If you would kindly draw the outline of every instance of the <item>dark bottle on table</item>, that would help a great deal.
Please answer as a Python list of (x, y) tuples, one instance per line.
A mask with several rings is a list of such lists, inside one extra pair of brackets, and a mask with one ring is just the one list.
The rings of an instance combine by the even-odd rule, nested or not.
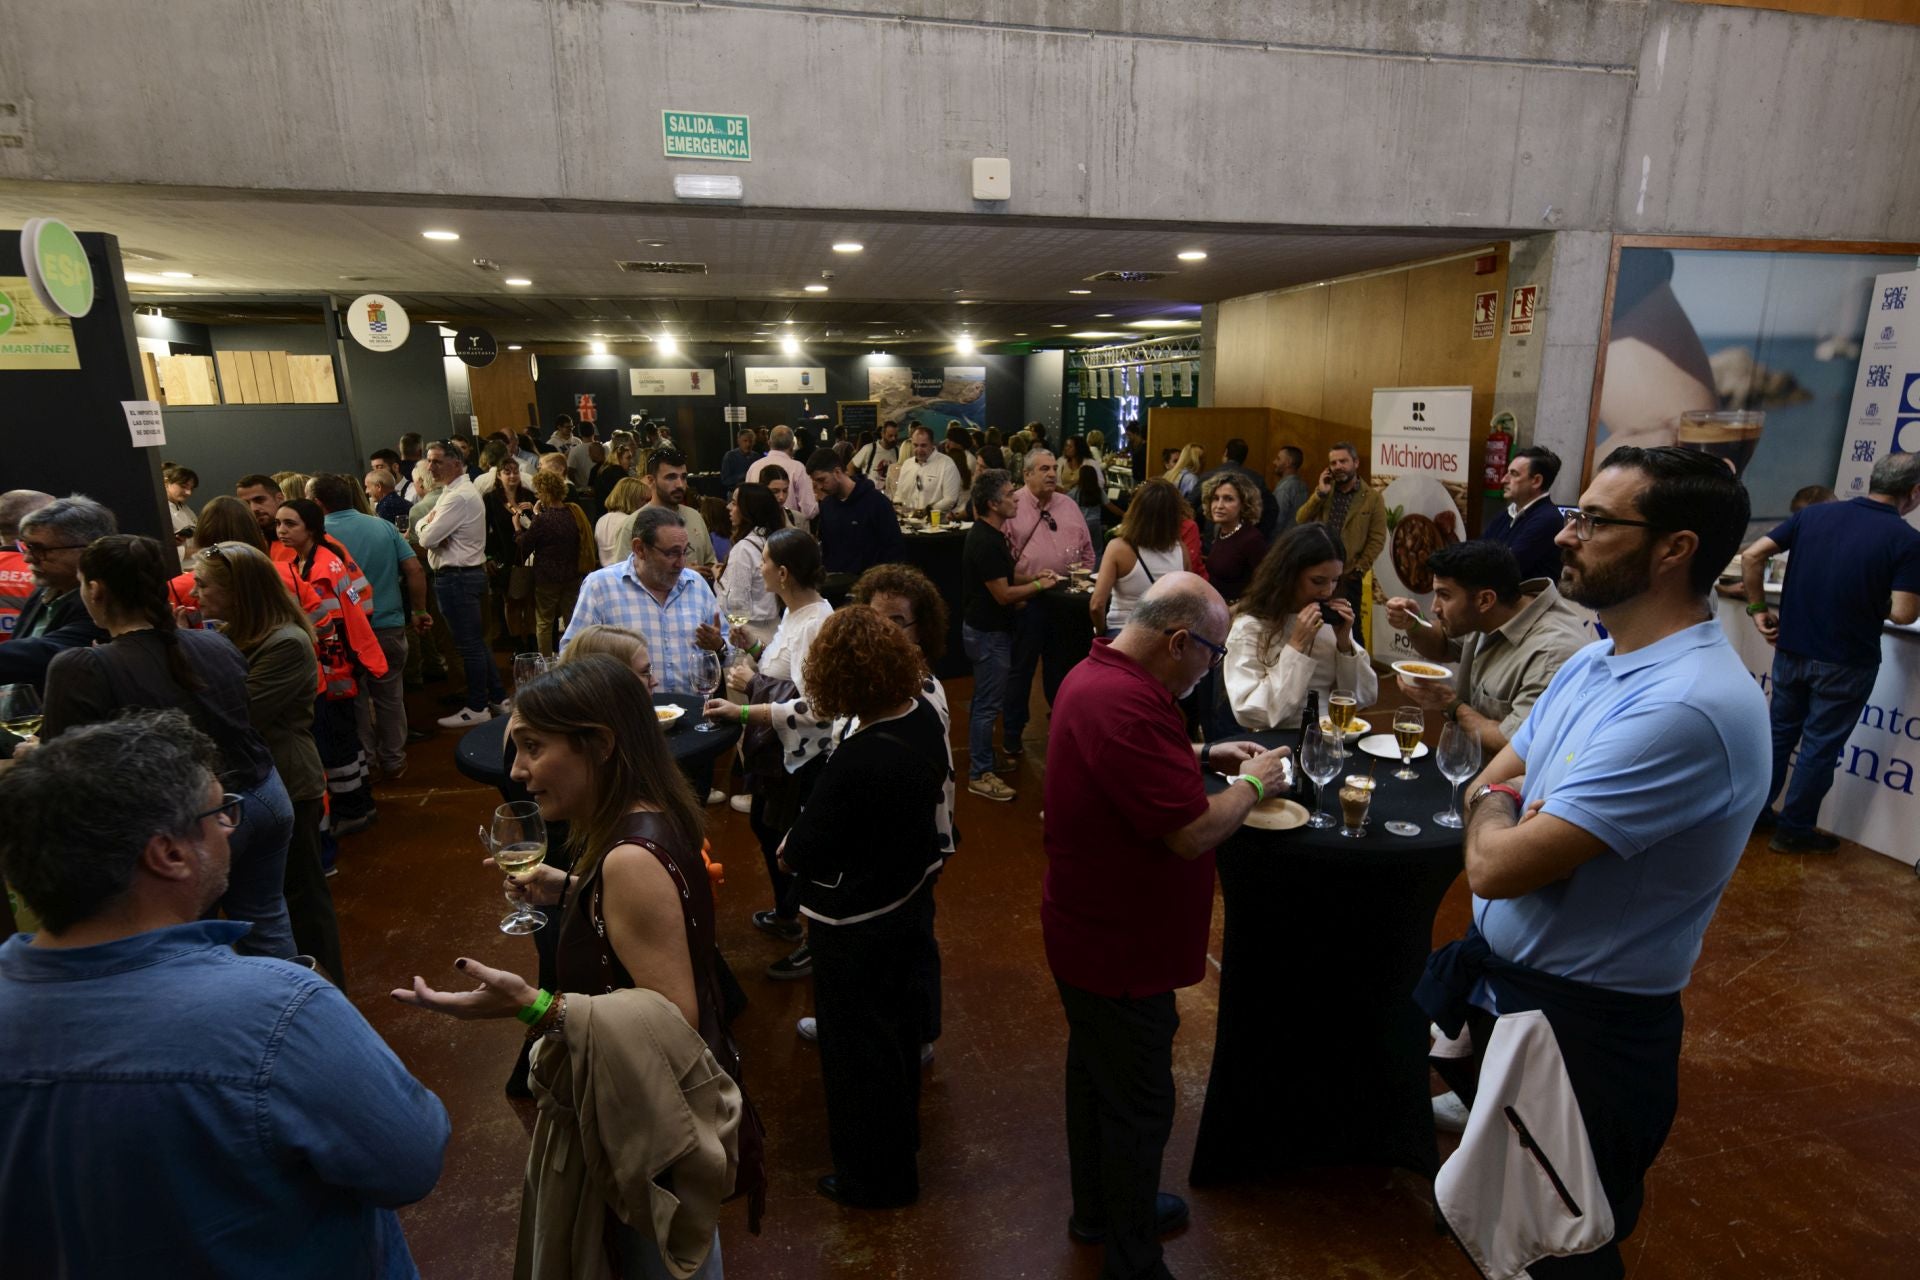
[[(1320, 717), (1318, 691), (1309, 689), (1303, 709), (1299, 736), (1294, 750), (1298, 752), (1303, 751), (1308, 727), (1318, 724)], [(1312, 783), (1305, 772), (1303, 767), (1296, 771), (1296, 786), (1303, 794)], [(1313, 797), (1314, 805), (1318, 805), (1321, 798), (1317, 793)]]

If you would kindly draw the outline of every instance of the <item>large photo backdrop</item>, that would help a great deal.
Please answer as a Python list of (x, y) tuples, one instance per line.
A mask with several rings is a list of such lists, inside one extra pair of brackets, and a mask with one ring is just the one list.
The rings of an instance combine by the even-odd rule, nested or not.
[(987, 425), (986, 370), (984, 366), (917, 368), (886, 366), (868, 368), (869, 398), (879, 403), (879, 420), (900, 422), (904, 434), (913, 424), (924, 424), (931, 429), (936, 441), (944, 439), (947, 422), (957, 420), (967, 427), (984, 429)]

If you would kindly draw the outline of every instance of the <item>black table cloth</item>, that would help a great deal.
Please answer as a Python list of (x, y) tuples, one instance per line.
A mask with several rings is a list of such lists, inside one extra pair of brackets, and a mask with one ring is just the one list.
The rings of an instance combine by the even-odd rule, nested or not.
[[(1095, 634), (1089, 610), (1092, 594), (1091, 587), (1076, 590), (1069, 582), (1062, 582), (1038, 596), (1038, 605), (1046, 615), (1046, 644), (1055, 655), (1063, 673), (1088, 656)], [(1049, 701), (1057, 690), (1048, 690)]]
[[(697, 795), (704, 801), (716, 762), (739, 740), (741, 730), (737, 722), (717, 724), (712, 732), (700, 733), (696, 729), (703, 701), (697, 695), (657, 692), (652, 696), (655, 703), (681, 706), (687, 713), (666, 732), (667, 742), (675, 760), (694, 785)], [(464, 776), (500, 790), (509, 801), (526, 798), (510, 779), (504, 759), (507, 716), (498, 716), (465, 732), (456, 748), (456, 766)]]
[[(1371, 763), (1377, 786), (1366, 837), (1348, 840), (1335, 828), (1273, 832), (1244, 827), (1217, 849), (1217, 863), (1225, 911), (1218, 1021), (1213, 1062), (1190, 1177), (1196, 1187), (1252, 1179), (1276, 1170), (1323, 1165), (1393, 1165), (1431, 1176), (1438, 1168), (1428, 1077), (1429, 1021), (1410, 998), (1431, 948), (1434, 913), (1462, 866), (1463, 834), (1431, 820), (1448, 805), (1451, 785), (1437, 771), (1433, 754), (1414, 762), (1418, 781), (1393, 779), (1398, 764), (1351, 751), (1342, 772), (1365, 772)], [(1235, 738), (1298, 748), (1298, 733), (1233, 734)], [(1392, 818), (1419, 823), (1420, 835), (1403, 839), (1383, 829)]]

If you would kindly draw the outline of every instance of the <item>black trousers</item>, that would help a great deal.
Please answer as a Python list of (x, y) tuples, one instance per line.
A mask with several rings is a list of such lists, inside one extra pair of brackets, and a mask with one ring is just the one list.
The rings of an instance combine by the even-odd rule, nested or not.
[(1008, 683), (1003, 702), (1003, 728), (1007, 742), (1016, 744), (1029, 721), (1031, 691), (1036, 668), (1041, 671), (1043, 695), (1051, 707), (1060, 687), (1073, 662), (1064, 655), (1057, 636), (1050, 634), (1044, 612), (1038, 601), (1032, 601), (1015, 612)]
[(300, 953), (313, 956), (325, 973), (344, 990), (346, 980), (336, 913), (321, 861), (321, 828), (324, 801), (319, 798), (292, 801), (293, 824), (284, 873), (284, 892), (295, 945)]
[(812, 922), (809, 932), (831, 1155), (843, 1194), (855, 1203), (898, 1204), (918, 1197), (920, 1046), (926, 1015), (921, 961), (924, 936), (932, 930), (932, 890), (924, 885), (906, 904), (886, 915), (856, 924), (835, 926)]
[(1066, 1073), (1066, 1120), (1074, 1217), (1082, 1226), (1106, 1231), (1103, 1280), (1168, 1277), (1156, 1228), (1156, 1204), (1164, 1150), (1172, 1129), (1176, 1098), (1171, 1066), (1171, 1048), (1179, 1020), (1172, 991), (1138, 999), (1101, 996), (1057, 981), (1069, 1028)]

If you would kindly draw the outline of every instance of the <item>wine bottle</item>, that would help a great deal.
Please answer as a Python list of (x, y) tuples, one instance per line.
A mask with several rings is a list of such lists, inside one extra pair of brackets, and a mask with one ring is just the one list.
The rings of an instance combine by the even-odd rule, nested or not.
[(1316, 690), (1309, 690), (1303, 710), (1300, 726), (1301, 741), (1304, 742), (1305, 736), (1309, 727), (1318, 724), (1320, 719), (1319, 702), (1319, 696)]

